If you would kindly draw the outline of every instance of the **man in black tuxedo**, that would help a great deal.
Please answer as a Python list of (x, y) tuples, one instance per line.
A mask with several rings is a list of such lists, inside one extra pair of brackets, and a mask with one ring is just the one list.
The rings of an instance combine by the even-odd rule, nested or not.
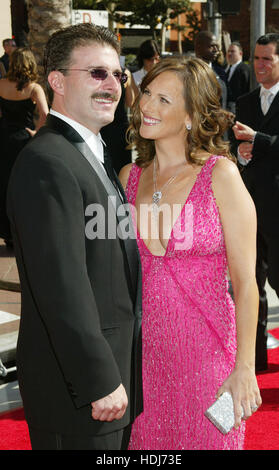
[(227, 53), (227, 61), (228, 65), (226, 69), (227, 77), (228, 97), (227, 109), (235, 114), (235, 105), (237, 98), (249, 92), (250, 88), (250, 68), (247, 64), (243, 62), (243, 52), (241, 44), (238, 42), (232, 42), (229, 47)]
[(104, 151), (99, 131), (101, 127), (112, 121), (121, 93), (121, 84), (125, 79), (120, 66), (118, 41), (108, 29), (85, 23), (65, 28), (53, 34), (47, 44), (45, 54), (45, 68), (51, 105), (51, 109), (45, 125), (22, 151), (13, 170), (8, 191), (8, 206), (22, 291), (22, 310), (17, 352), (18, 378), (33, 449), (90, 450), (120, 450), (123, 432), (142, 409), (142, 396), (140, 363), (140, 325), (141, 303), (140, 270), (135, 237), (127, 237), (126, 228), (129, 218), (124, 211), (121, 198), (125, 198)]
[[(242, 166), (242, 173), (243, 179), (256, 205), (258, 224), (257, 243), (257, 260), (256, 273), (260, 297), (259, 314), (256, 349), (256, 370), (265, 370), (267, 366), (267, 334), (266, 330), (268, 309), (265, 288), (266, 279), (279, 296), (279, 156), (279, 34), (269, 33), (259, 38), (255, 46), (254, 59), (254, 66), (256, 78), (261, 86), (238, 99), (236, 105), (236, 123), (233, 129), (236, 139), (240, 141), (237, 150), (239, 159)], [(278, 347), (279, 343), (275, 338), (271, 337), (271, 347)]]

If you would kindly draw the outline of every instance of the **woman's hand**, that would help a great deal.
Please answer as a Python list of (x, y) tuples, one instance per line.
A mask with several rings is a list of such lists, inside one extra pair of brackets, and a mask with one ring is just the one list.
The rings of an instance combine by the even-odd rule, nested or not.
[(235, 430), (241, 425), (241, 416), (243, 419), (247, 419), (261, 406), (262, 402), (255, 373), (253, 369), (247, 365), (238, 365), (227, 378), (217, 392), (217, 399), (226, 391), (230, 393), (233, 399), (235, 420)]

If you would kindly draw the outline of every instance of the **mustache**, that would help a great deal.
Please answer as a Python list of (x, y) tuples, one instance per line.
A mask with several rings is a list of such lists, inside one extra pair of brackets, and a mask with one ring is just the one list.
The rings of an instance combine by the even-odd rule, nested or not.
[(92, 100), (93, 99), (98, 98), (108, 99), (112, 99), (113, 101), (117, 101), (119, 100), (119, 96), (115, 94), (112, 94), (107, 92), (103, 92), (101, 93), (95, 93), (91, 95)]

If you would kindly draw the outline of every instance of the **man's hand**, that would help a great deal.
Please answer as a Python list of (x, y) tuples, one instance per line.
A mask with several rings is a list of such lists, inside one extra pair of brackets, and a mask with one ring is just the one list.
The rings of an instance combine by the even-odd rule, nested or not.
[(236, 121), (235, 125), (232, 128), (233, 131), (236, 139), (239, 140), (243, 140), (252, 142), (254, 138), (256, 132), (251, 128), (248, 126), (237, 121)]
[(30, 135), (32, 138), (36, 133), (37, 131), (36, 130), (32, 130), (32, 129), (26, 127), (25, 130), (27, 130), (27, 131)]
[(121, 383), (120, 386), (113, 392), (107, 396), (96, 401), (91, 403), (92, 409), (92, 418), (96, 420), (105, 421), (109, 422), (114, 420), (114, 419), (118, 420), (122, 418), (126, 410), (128, 404), (128, 400), (126, 392), (124, 387)]
[(249, 160), (251, 159), (253, 155), (252, 154), (253, 144), (252, 144), (248, 142), (242, 142), (238, 147), (238, 153), (240, 156), (241, 157), (247, 160)]

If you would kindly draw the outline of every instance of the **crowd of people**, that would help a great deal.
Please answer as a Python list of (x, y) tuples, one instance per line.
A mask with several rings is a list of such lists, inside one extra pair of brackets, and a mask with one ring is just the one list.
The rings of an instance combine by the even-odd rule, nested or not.
[[(22, 308), (17, 350), (17, 373), (33, 450), (226, 450), (240, 450), (244, 447), (245, 422), (262, 404), (255, 372), (267, 369), (267, 305), (265, 285), (267, 279), (279, 297), (278, 205), (279, 201), (278, 125), (279, 83), (279, 34), (269, 33), (257, 39), (253, 61), (258, 87), (250, 92), (250, 67), (243, 62), (242, 46), (237, 42), (230, 43), (224, 64), (220, 59), (220, 48), (214, 35), (206, 30), (196, 34), (194, 56), (161, 57), (158, 45), (152, 40), (145, 41), (138, 50), (138, 71), (132, 72), (120, 62), (120, 46), (114, 34), (106, 28), (86, 23), (61, 29), (52, 34), (46, 45), (44, 54), (45, 88), (39, 85), (35, 58), (29, 48), (4, 49), (10, 64), (0, 81), (2, 159), (0, 236), (14, 247), (22, 291)], [(234, 427), (228, 434), (221, 433), (205, 415), (207, 409), (226, 392), (232, 396)], [(131, 148), (136, 150), (136, 159), (132, 162)]]

